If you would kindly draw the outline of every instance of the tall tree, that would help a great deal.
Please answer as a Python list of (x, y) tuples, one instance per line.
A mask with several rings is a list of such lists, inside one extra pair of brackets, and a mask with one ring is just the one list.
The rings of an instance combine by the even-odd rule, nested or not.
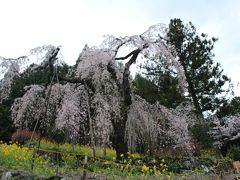
[(176, 53), (183, 68), (188, 86), (188, 91), (189, 95), (192, 100), (196, 110), (198, 114), (202, 115), (202, 112), (209, 110), (212, 111), (216, 110), (225, 100), (223, 96), (219, 96), (223, 93), (229, 91), (222, 88), (228, 83), (230, 83), (230, 79), (225, 75), (224, 75), (219, 63), (214, 63), (213, 59), (214, 55), (213, 51), (214, 43), (218, 40), (215, 38), (208, 39), (207, 35), (203, 33), (200, 35), (197, 34), (196, 29), (192, 23), (184, 25), (180, 19), (171, 19), (169, 26), (169, 30), (167, 36), (169, 40), (169, 44), (173, 45), (175, 47)]

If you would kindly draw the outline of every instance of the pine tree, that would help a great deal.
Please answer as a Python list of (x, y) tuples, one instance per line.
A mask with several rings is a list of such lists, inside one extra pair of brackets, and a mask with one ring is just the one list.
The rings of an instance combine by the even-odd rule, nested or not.
[(225, 100), (223, 96), (220, 96), (225, 92), (229, 92), (223, 88), (227, 83), (230, 83), (230, 79), (225, 75), (224, 75), (219, 63), (214, 63), (213, 59), (214, 55), (213, 51), (214, 43), (218, 40), (215, 38), (208, 39), (207, 35), (203, 33), (200, 35), (197, 34), (196, 29), (192, 23), (184, 25), (180, 19), (172, 19), (169, 24), (168, 39), (168, 43), (174, 46), (178, 57), (180, 62), (183, 67), (187, 83), (188, 83), (188, 92), (189, 96), (192, 100), (196, 110), (198, 114), (202, 115), (202, 112), (210, 110), (213, 111), (220, 107), (220, 106)]

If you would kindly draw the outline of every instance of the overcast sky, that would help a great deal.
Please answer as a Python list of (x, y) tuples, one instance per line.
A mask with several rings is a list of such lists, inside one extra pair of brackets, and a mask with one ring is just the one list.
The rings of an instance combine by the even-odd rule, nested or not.
[(220, 39), (216, 44), (214, 51), (216, 55), (214, 59), (216, 62), (220, 62), (225, 73), (232, 78), (235, 84), (236, 95), (240, 95), (240, 86), (236, 87), (240, 80), (239, 72), (240, 68), (240, 0), (195, 0), (197, 1), (189, 0), (0, 0), (0, 56), (7, 58), (16, 58), (23, 55), (28, 55), (30, 49), (38, 46), (52, 44), (57, 46), (62, 45), (62, 52), (67, 63), (73, 64), (77, 58), (83, 47), (87, 42), (90, 46), (100, 44), (103, 35), (110, 34), (116, 36), (123, 36), (136, 34), (140, 34), (153, 24), (162, 23), (168, 24), (171, 18), (181, 18), (184, 23), (191, 21), (196, 27), (199, 33), (204, 32), (210, 37), (214, 36)]

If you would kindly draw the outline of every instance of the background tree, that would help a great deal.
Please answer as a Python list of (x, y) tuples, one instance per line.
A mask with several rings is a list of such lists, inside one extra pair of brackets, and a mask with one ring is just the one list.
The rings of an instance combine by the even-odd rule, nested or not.
[(4, 105), (0, 104), (0, 140), (7, 142), (11, 140), (11, 136), (14, 131), (13, 123), (11, 119), (11, 115), (9, 107)]
[(144, 98), (151, 103), (156, 103), (154, 102), (158, 101), (163, 105), (170, 108), (173, 108), (180, 104), (184, 99), (184, 97), (179, 86), (177, 75), (176, 71), (174, 69), (171, 65), (167, 64), (162, 61), (161, 57), (156, 57), (156, 58), (148, 60), (142, 65), (140, 66), (143, 71), (143, 75), (137, 74), (134, 81), (135, 87), (135, 92)]
[(211, 148), (213, 143), (213, 139), (212, 138), (209, 134), (210, 129), (211, 127), (210, 128), (210, 123), (206, 123), (208, 122), (204, 123), (197, 123), (192, 126), (189, 130), (191, 135), (193, 138), (195, 142), (196, 143), (201, 145), (205, 148)]
[[(2, 132), (0, 138), (2, 140), (11, 140), (11, 134), (14, 130), (13, 120), (11, 118), (11, 107), (15, 99), (23, 96), (26, 92), (25, 87), (36, 84), (43, 85), (48, 82), (49, 74), (49, 70), (44, 67), (44, 59), (42, 54), (47, 49), (53, 46), (44, 46), (41, 52), (38, 52), (39, 47), (34, 49), (29, 52), (31, 52), (29, 56), (24, 56), (14, 59), (11, 58), (7, 59), (0, 57), (0, 70), (4, 75), (3, 79), (0, 80), (0, 97), (1, 115), (1, 119), (0, 123), (2, 123)], [(69, 66), (63, 62), (58, 65), (58, 72), (60, 75), (64, 75), (68, 74)], [(39, 54), (37, 60), (39, 64), (31, 64), (30, 57), (37, 51)], [(56, 84), (56, 78), (54, 82)], [(29, 126), (30, 129), (33, 128)]]
[(160, 99), (158, 89), (156, 85), (146, 78), (144, 77), (140, 74), (136, 74), (133, 84), (134, 84), (134, 92), (143, 98), (147, 101), (153, 104), (154, 103), (158, 100)]
[(222, 118), (226, 116), (232, 116), (238, 114), (240, 114), (240, 97), (238, 96), (239, 97), (234, 97), (234, 98), (229, 101), (231, 102), (224, 102), (223, 106), (221, 107), (220, 108), (217, 112), (217, 116), (220, 118)]
[(214, 63), (213, 59), (214, 55), (213, 53), (214, 43), (218, 40), (215, 38), (208, 39), (207, 35), (203, 33), (200, 35), (197, 34), (196, 29), (191, 22), (188, 24), (184, 25), (180, 19), (171, 19), (169, 26), (169, 30), (167, 34), (169, 41), (168, 43), (174, 46), (176, 51), (177, 56), (184, 70), (185, 75), (188, 86), (188, 90), (189, 96), (192, 100), (198, 114), (203, 114), (201, 113), (208, 110), (212, 111), (216, 110), (225, 100), (223, 96), (220, 96), (225, 92), (229, 92), (223, 88), (228, 83), (230, 83), (230, 79), (225, 75), (224, 75), (219, 63)]

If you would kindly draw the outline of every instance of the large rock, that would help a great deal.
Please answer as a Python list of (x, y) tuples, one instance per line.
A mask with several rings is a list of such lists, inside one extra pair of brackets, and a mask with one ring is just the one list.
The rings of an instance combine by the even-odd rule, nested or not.
[(0, 168), (0, 179), (3, 180), (18, 180), (22, 179), (27, 180), (39, 180), (42, 178), (39, 178), (35, 177), (33, 173), (23, 171), (19, 170), (9, 170), (2, 168)]

